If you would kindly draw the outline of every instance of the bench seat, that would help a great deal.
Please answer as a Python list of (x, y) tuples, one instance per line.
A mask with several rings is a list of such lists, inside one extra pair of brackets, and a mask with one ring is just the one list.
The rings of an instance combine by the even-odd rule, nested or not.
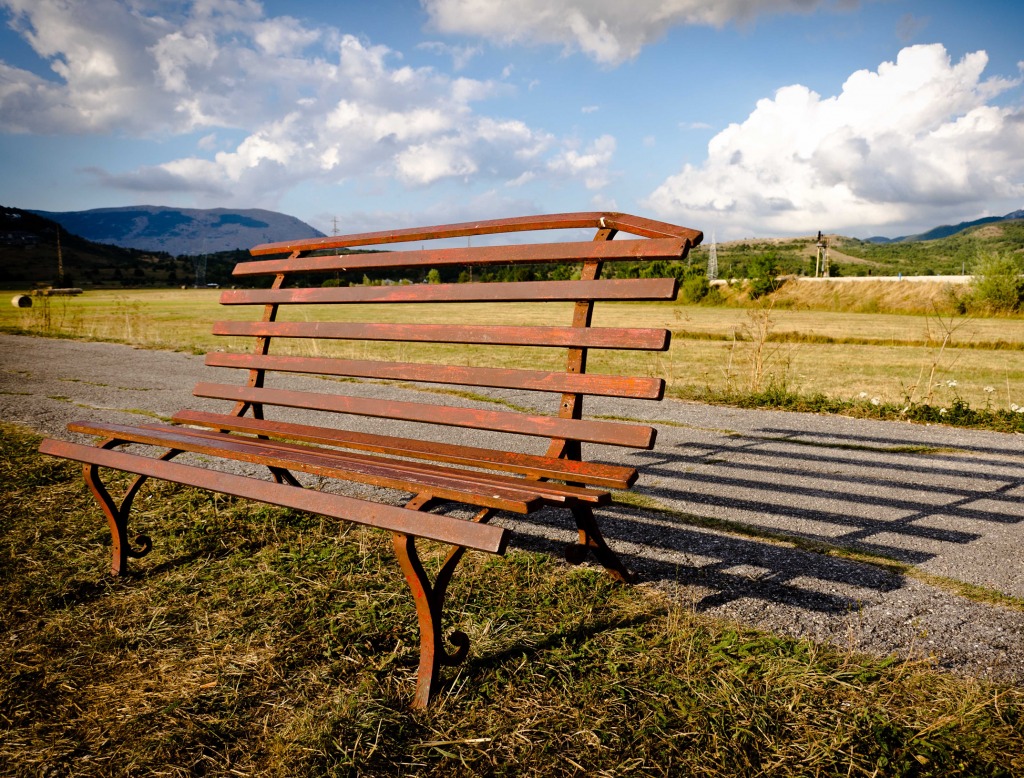
[(606, 491), (478, 471), (368, 454), (363, 454), (259, 438), (232, 433), (153, 424), (130, 426), (117, 424), (76, 422), (67, 427), (72, 432), (94, 435), (128, 443), (140, 443), (242, 462), (254, 463), (348, 481), (386, 487), (415, 494), (428, 491), (437, 498), (524, 514), (532, 512), (544, 504), (565, 505), (573, 501), (596, 506), (607, 504), (611, 495)]

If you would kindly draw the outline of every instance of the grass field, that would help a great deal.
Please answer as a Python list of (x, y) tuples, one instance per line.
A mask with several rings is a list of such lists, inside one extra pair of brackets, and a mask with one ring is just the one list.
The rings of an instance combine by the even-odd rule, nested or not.
[[(801, 395), (821, 394), (842, 401), (872, 400), (897, 405), (911, 401), (947, 406), (957, 398), (975, 408), (1007, 409), (1012, 405), (1024, 406), (1024, 318), (970, 318), (947, 313), (880, 313), (944, 294), (937, 285), (867, 283), (877, 290), (851, 283), (781, 291), (772, 308), (693, 306), (670, 304), (605, 304), (597, 307), (595, 325), (671, 328), (673, 347), (666, 354), (591, 353), (591, 371), (654, 374), (667, 377), (669, 395), (686, 399), (706, 399), (760, 391), (770, 385)], [(218, 290), (135, 290), (127, 291), (92, 291), (79, 297), (54, 299), (28, 309), (0, 306), (0, 330), (122, 342), (145, 347), (196, 351), (248, 349), (248, 341), (212, 337), (209, 326), (214, 319), (251, 319), (255, 315), (244, 307), (220, 307)], [(337, 345), (331, 353), (356, 357), (451, 358), (478, 364), (558, 365), (563, 357), (554, 351), (452, 350), (445, 347), (353, 342)], [(531, 321), (539, 317), (552, 324), (569, 323), (570, 306), (559, 304), (503, 306), (503, 322)], [(493, 323), (495, 315), (493, 307), (462, 305), (457, 315), (466, 323)], [(417, 305), (416, 320), (449, 321), (453, 309), (439, 304), (428, 309)], [(412, 314), (406, 306), (377, 306), (373, 314), (383, 321), (404, 321)], [(310, 342), (290, 341), (279, 345), (300, 354), (320, 354)], [(349, 313), (343, 306), (329, 315), (341, 318)], [(858, 313), (857, 304), (876, 310)]]
[(161, 483), (150, 483), (137, 501), (135, 528), (154, 537), (154, 550), (126, 581), (105, 576), (110, 537), (75, 465), (37, 455), (35, 436), (0, 424), (0, 474), (7, 492), (0, 511), (0, 772), (6, 776), (347, 776), (351, 775), (738, 776), (1011, 776), (1024, 774), (1024, 693), (1019, 689), (936, 672), (927, 662), (872, 657), (761, 632), (703, 616), (649, 588), (616, 586), (596, 570), (556, 564), (550, 554), (513, 550), (504, 559), (468, 554), (449, 592), (449, 620), (473, 638), (472, 654), (428, 712), (411, 712), (417, 641), (413, 607), (384, 534)]

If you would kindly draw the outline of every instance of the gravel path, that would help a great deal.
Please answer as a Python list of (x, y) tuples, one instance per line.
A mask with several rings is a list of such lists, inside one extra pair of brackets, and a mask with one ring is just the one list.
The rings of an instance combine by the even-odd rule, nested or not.
[[(602, 399), (589, 407), (591, 413), (650, 419), (659, 429), (658, 444), (649, 452), (601, 450), (607, 460), (638, 465), (643, 476), (634, 491), (687, 515), (738, 522), (742, 525), (885, 555), (925, 572), (1024, 598), (1024, 504), (1024, 439), (1015, 435), (781, 412), (742, 410), (671, 401), (643, 403)], [(702, 528), (663, 512), (618, 505), (601, 510), (602, 525), (609, 540), (650, 585), (661, 586), (695, 609), (747, 624), (881, 654), (933, 656), (939, 665), (963, 673), (1024, 683), (1024, 613), (1007, 607), (984, 605), (878, 566), (826, 556), (739, 534)], [(189, 390), (199, 380), (237, 382), (237, 372), (204, 367), (202, 357), (106, 344), (0, 335), (0, 417), (55, 436), (69, 437), (64, 425), (73, 419), (137, 422), (154, 413), (166, 416), (183, 407), (222, 409), (225, 405), (193, 399)], [(526, 519), (500, 519), (516, 529), (514, 544), (556, 552), (576, 534), (565, 512), (544, 511)], [(383, 398), (416, 398), (414, 391), (368, 382), (345, 385), (347, 390)], [(495, 398), (528, 405), (532, 399), (514, 392), (494, 392)], [(295, 387), (325, 387), (323, 379), (294, 378)], [(497, 436), (482, 435), (482, 442), (504, 446)], [(398, 500), (397, 494), (365, 489), (385, 499)], [(450, 396), (449, 405), (480, 404)], [(381, 423), (367, 420), (360, 428), (378, 430)]]

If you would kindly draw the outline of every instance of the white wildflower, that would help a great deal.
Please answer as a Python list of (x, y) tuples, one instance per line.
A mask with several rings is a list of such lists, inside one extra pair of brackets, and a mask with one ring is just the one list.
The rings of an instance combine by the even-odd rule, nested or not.
[(948, 411), (947, 410), (946, 408), (940, 408), (939, 411), (939, 415), (942, 416), (946, 415)]
[(1015, 403), (1013, 403), (1009, 406), (1011, 411), (1016, 412), (1019, 410), (1019, 406)]
[(950, 380), (946, 382), (947, 387), (951, 388), (955, 388), (958, 384), (956, 380)]
[(1018, 407), (1015, 412), (1021, 414), (1019, 413), (1024, 413), (1024, 407)]
[(869, 395), (865, 392), (863, 391), (859, 393), (858, 397), (861, 399), (866, 399)]
[(878, 406), (880, 405), (880, 401), (878, 397), (872, 397), (870, 403), (874, 406)]
[(990, 394), (994, 393), (995, 389), (994, 387), (990, 386), (984, 386), (983, 391), (989, 394)]

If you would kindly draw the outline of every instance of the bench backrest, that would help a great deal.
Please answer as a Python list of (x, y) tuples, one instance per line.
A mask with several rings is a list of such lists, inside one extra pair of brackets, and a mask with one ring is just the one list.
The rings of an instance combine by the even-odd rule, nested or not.
[[(226, 306), (260, 306), (256, 321), (225, 320), (215, 323), (214, 334), (256, 338), (251, 353), (210, 352), (207, 365), (248, 369), (245, 385), (199, 384), (196, 395), (235, 401), (239, 418), (250, 411), (261, 420), (266, 407), (292, 407), (547, 438), (546, 455), (578, 460), (582, 442), (641, 448), (651, 448), (656, 432), (649, 425), (582, 418), (585, 395), (661, 399), (665, 387), (660, 377), (587, 374), (587, 354), (592, 349), (667, 350), (671, 333), (666, 329), (591, 326), (595, 301), (671, 301), (677, 294), (676, 278), (600, 278), (604, 262), (681, 259), (703, 238), (699, 231), (617, 213), (579, 213), (507, 219), (260, 245), (250, 250), (253, 257), (286, 256), (239, 263), (233, 273), (241, 283), (273, 280), (269, 289), (225, 289), (220, 300)], [(388, 401), (345, 393), (345, 380), (329, 384), (331, 391), (314, 393), (272, 388), (267, 377), (277, 372), (318, 374), (341, 379), (383, 379), (428, 389), (420, 402)], [(436, 385), (528, 390), (558, 397), (551, 415), (520, 410), (450, 407)], [(543, 230), (596, 228), (593, 240), (429, 248), (428, 242), (493, 235)], [(497, 269), (551, 262), (556, 280), (483, 281)], [(323, 285), (324, 280), (369, 273), (411, 277), (416, 283)], [(500, 347), (526, 348), (525, 364), (502, 349), (496, 363), (480, 367), (481, 351)], [(566, 361), (539, 369), (536, 349), (562, 350)], [(462, 268), (463, 283), (422, 283), (431, 268), (452, 278)], [(470, 303), (487, 305), (482, 323), (463, 323)], [(460, 358), (449, 351), (453, 344), (472, 351)], [(426, 358), (409, 359), (407, 353), (426, 348)], [(378, 250), (374, 253), (343, 253), (353, 248)], [(388, 251), (389, 243), (414, 247)], [(613, 240), (619, 231), (637, 237)], [(512, 315), (503, 321), (502, 307)]]

